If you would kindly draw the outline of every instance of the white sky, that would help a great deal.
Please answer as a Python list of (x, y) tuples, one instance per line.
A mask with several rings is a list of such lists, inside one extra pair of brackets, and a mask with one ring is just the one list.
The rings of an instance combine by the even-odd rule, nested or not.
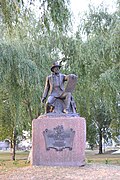
[(116, 4), (117, 0), (70, 0), (70, 5), (72, 13), (73, 11), (74, 21), (74, 29), (75, 31), (78, 24), (79, 24), (80, 18), (77, 17), (82, 17), (83, 14), (84, 16), (85, 11), (88, 11), (89, 7), (88, 9), (89, 4), (90, 4), (96, 7), (101, 6), (99, 5), (103, 4), (103, 6), (108, 8), (109, 12), (112, 12), (116, 10)]
[(101, 4), (102, 4), (107, 7), (110, 11), (113, 11), (115, 8), (115, 4), (116, 0), (70, 0), (71, 5), (71, 9), (74, 13), (76, 15), (80, 12), (82, 12), (88, 10), (88, 5), (91, 4), (95, 6), (97, 6)]

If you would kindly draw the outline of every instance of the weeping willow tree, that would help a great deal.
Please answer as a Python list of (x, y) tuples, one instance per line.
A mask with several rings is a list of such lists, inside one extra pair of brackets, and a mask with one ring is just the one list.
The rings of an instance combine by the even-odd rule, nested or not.
[[(117, 108), (118, 110), (117, 97), (119, 92), (120, 86), (120, 61), (119, 63), (120, 55), (120, 50), (119, 46), (120, 38), (120, 30), (119, 15), (118, 11), (112, 14), (108, 13), (106, 9), (102, 7), (96, 9), (94, 8), (90, 8), (90, 12), (85, 17), (83, 22), (80, 26), (76, 35), (76, 36), (69, 39), (67, 37), (68, 47), (64, 47), (66, 63), (66, 67), (67, 71), (71, 71), (78, 75), (78, 83), (75, 94), (75, 98), (77, 103), (78, 112), (87, 119), (87, 138), (88, 142), (92, 143), (97, 140), (99, 143), (99, 153), (102, 153), (102, 138), (110, 135), (110, 124), (113, 122), (111, 121), (119, 118)], [(83, 31), (86, 36), (86, 40), (82, 40), (81, 35)]]
[(9, 32), (10, 35), (12, 35), (14, 28), (15, 25), (22, 21), (21, 17), (22, 19), (24, 16), (27, 20), (28, 18), (32, 12), (32, 17), (35, 13), (36, 18), (41, 22), (42, 28), (47, 28), (47, 30), (51, 30), (51, 28), (56, 27), (61, 31), (65, 30), (69, 25), (70, 17), (69, 4), (69, 0), (58, 0), (54, 1), (50, 0), (26, 0), (28, 1), (22, 0), (15, 0), (17, 1), (11, 0), (1, 0), (1, 9), (0, 7), (2, 20), (6, 25), (6, 27)]
[[(1, 54), (0, 59), (0, 72), (1, 94), (2, 100), (0, 105), (1, 109), (0, 121), (2, 125), (0, 128), (0, 134), (3, 134), (5, 129), (7, 129), (9, 124), (11, 124), (11, 128), (12, 136), (10, 133), (6, 134), (6, 137), (11, 136), (13, 141), (13, 160), (15, 160), (15, 151), (16, 139), (17, 135), (24, 129), (31, 128), (31, 123), (32, 119), (38, 117), (43, 110), (41, 106), (41, 94), (43, 91), (43, 87), (44, 79), (46, 75), (50, 70), (49, 69), (51, 63), (56, 56), (57, 59), (56, 51), (60, 46), (60, 40), (58, 37), (62, 36), (63, 33), (66, 33), (70, 17), (67, 1), (62, 0), (60, 1), (39, 1), (39, 7), (40, 15), (38, 16), (31, 10), (33, 6), (31, 5), (36, 1), (28, 1), (30, 6), (25, 6), (24, 1), (12, 1), (6, 0), (1, 2), (1, 35), (0, 50)], [(5, 96), (3, 92), (7, 93), (6, 99), (4, 99)], [(6, 107), (6, 111), (1, 111)], [(6, 122), (6, 113), (8, 117)]]
[[(92, 64), (90, 65), (92, 68), (90, 73), (89, 76), (91, 80), (89, 79), (90, 84), (89, 85), (92, 89), (88, 88), (88, 89), (92, 94), (92, 99), (89, 95), (89, 102), (91, 103), (91, 107), (95, 107), (90, 109), (90, 113), (93, 113), (95, 120), (94, 119), (95, 125), (96, 125), (98, 130), (99, 148), (99, 153), (102, 153), (102, 137), (105, 136), (105, 132), (109, 132), (109, 128), (111, 123), (113, 119), (118, 119), (118, 113), (117, 109), (118, 109), (117, 99), (120, 87), (120, 75), (119, 77), (120, 69), (120, 62), (119, 64), (120, 53), (119, 44), (120, 36), (117, 35), (120, 33), (119, 29), (120, 25), (118, 22), (119, 17), (118, 15), (118, 11), (112, 14), (109, 14), (106, 10), (102, 9), (95, 13), (95, 11), (91, 10), (90, 16), (90, 20), (88, 20), (85, 24), (85, 29), (87, 33), (88, 39), (89, 42), (92, 43), (92, 51), (90, 47), (90, 50), (89, 59), (91, 59)], [(98, 116), (97, 111), (99, 111), (99, 112)], [(96, 114), (97, 115), (96, 118), (95, 117)], [(92, 79), (93, 83), (91, 82)]]

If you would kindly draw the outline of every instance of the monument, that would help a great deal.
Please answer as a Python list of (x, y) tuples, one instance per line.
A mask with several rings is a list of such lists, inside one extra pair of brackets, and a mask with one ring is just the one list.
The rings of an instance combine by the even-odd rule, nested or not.
[[(44, 90), (41, 102), (45, 103), (46, 97), (47, 99), (45, 106), (45, 114), (40, 116), (36, 119), (33, 120), (32, 127), (32, 155), (31, 164), (39, 166), (41, 165), (62, 166), (81, 166), (85, 165), (85, 154), (86, 132), (86, 120), (77, 113), (76, 106), (72, 93), (74, 91), (77, 81), (77, 76), (73, 74), (65, 75), (60, 73), (61, 66), (58, 62), (54, 62), (51, 68), (52, 74), (47, 76)], [(65, 84), (66, 81), (66, 86)]]

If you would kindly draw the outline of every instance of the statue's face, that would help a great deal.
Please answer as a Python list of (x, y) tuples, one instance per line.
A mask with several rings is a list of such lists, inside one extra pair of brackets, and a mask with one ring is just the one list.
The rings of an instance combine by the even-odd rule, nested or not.
[(59, 67), (54, 67), (53, 70), (55, 74), (58, 74), (59, 72)]

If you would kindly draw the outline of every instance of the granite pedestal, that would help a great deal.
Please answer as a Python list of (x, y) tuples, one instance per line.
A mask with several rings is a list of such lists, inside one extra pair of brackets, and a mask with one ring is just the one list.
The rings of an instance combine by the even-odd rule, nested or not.
[[(86, 122), (84, 118), (77, 116), (76, 117), (62, 116), (57, 117), (57, 116), (53, 117), (45, 115), (33, 120), (32, 127), (32, 155), (31, 164), (34, 165), (38, 166), (42, 165), (53, 166), (81, 166), (85, 165), (85, 153), (86, 133)], [(54, 148), (49, 148), (47, 149), (46, 145), (45, 136), (45, 132), (49, 131), (53, 132), (54, 128), (62, 127), (65, 135), (68, 131), (72, 131), (73, 134), (71, 139), (72, 143), (71, 147), (56, 147), (57, 146), (56, 144)], [(63, 144), (66, 140), (65, 138), (64, 140)], [(60, 142), (58, 146), (62, 146), (60, 144)], [(56, 142), (53, 142), (54, 145)], [(49, 136), (52, 137), (52, 135)], [(55, 135), (55, 130), (54, 133)]]

